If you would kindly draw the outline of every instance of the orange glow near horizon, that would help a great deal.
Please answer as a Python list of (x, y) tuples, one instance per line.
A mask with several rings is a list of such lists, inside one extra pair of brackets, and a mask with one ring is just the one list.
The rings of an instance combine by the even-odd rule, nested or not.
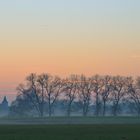
[(91, 75), (98, 74), (105, 75), (103, 74), (124, 75), (135, 75), (140, 74), (137, 67), (140, 63), (139, 61), (139, 57), (133, 57), (133, 49), (127, 49), (122, 47), (118, 48), (108, 47), (103, 47), (99, 46), (104, 44), (99, 44), (98, 43), (98, 47), (91, 47), (97, 45), (93, 43), (89, 44), (86, 48), (86, 42), (82, 42), (75, 43), (75, 47), (73, 42), (62, 44), (62, 42), (53, 41), (56, 43), (52, 43), (39, 42), (35, 41), (30, 43), (26, 42), (22, 43), (18, 42), (10, 43), (11, 46), (5, 45), (0, 44), (2, 46), (0, 54), (1, 58), (0, 61), (1, 69), (1, 73), (0, 75), (1, 81), (13, 80), (17, 81), (23, 79), (27, 75), (32, 72), (38, 73), (42, 73), (47, 72), (56, 75), (65, 76), (71, 74), (80, 74)]
[[(5, 90), (7, 86), (11, 94), (18, 84), (24, 81), (26, 76), (31, 73), (38, 73), (36, 74), (45, 73), (49, 73), (54, 75), (58, 75), (63, 77), (67, 76), (71, 74), (84, 74), (88, 76), (98, 74), (103, 75), (107, 74), (114, 75), (118, 75), (135, 76), (140, 75), (139, 67), (140, 65), (140, 58), (137, 54), (139, 47), (138, 49), (130, 47), (115, 47), (118, 45), (116, 41), (112, 44), (99, 42), (79, 40), (79, 41), (68, 42), (53, 40), (55, 41), (41, 41), (35, 40), (31, 42), (25, 41), (22, 42), (18, 41), (6, 43), (3, 41), (1, 41), (0, 46), (0, 60), (1, 69), (0, 78), (0, 88)], [(125, 46), (132, 45), (126, 43)], [(7, 90), (1, 92), (7, 93)], [(123, 44), (119, 46), (123, 46)], [(113, 45), (117, 45), (113, 47)], [(10, 84), (7, 83), (12, 83)]]

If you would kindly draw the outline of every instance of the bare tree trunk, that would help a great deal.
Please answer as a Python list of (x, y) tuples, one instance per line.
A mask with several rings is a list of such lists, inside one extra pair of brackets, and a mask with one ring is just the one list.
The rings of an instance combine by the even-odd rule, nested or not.
[(68, 117), (72, 116), (71, 115), (71, 111), (72, 101), (70, 101), (68, 105), (67, 114)]
[(98, 116), (99, 116), (99, 95), (100, 94), (96, 93), (96, 106), (95, 115)]
[(103, 116), (107, 115), (106, 114), (106, 101), (104, 101), (103, 104)]
[(41, 103), (40, 108), (40, 117), (44, 117), (44, 107), (43, 103)]
[(116, 116), (117, 116), (118, 106), (118, 101), (115, 105), (114, 103), (113, 111), (113, 115)]
[(89, 106), (87, 105), (86, 104), (83, 108), (83, 116), (86, 117), (88, 113), (88, 110)]
[(51, 109), (51, 96), (49, 92), (48, 97), (49, 106), (48, 104), (49, 113), (49, 117), (51, 117), (52, 114)]
[(87, 112), (86, 114), (86, 104), (84, 102), (83, 107), (83, 116), (86, 116)]
[(53, 116), (52, 115), (52, 109), (50, 105), (49, 107), (49, 117)]

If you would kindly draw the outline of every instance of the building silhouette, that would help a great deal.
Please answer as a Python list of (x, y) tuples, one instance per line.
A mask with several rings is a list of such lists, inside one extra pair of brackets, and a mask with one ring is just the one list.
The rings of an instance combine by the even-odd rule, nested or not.
[(8, 100), (7, 102), (7, 98), (6, 95), (3, 99), (3, 100), (0, 105), (0, 116), (4, 116), (8, 115), (9, 111)]

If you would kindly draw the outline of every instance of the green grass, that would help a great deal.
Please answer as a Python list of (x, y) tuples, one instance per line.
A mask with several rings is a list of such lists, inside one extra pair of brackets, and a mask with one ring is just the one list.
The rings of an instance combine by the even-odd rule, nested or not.
[(1, 125), (0, 128), (0, 140), (140, 140), (140, 125), (133, 125), (135, 124), (128, 125), (121, 125), (117, 124), (115, 125), (112, 124), (108, 125)]

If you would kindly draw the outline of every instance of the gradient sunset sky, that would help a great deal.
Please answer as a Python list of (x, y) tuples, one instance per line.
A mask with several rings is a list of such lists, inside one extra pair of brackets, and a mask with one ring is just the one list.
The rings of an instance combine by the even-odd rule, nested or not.
[(32, 72), (37, 73), (50, 73), (55, 75), (66, 76), (70, 74), (82, 74), (91, 75), (98, 74), (105, 75), (103, 74), (120, 75), (130, 75), (135, 76), (140, 75), (140, 0), (0, 0), (0, 93), (3, 94), (15, 93), (15, 88), (19, 83), (23, 82), (26, 76)]

